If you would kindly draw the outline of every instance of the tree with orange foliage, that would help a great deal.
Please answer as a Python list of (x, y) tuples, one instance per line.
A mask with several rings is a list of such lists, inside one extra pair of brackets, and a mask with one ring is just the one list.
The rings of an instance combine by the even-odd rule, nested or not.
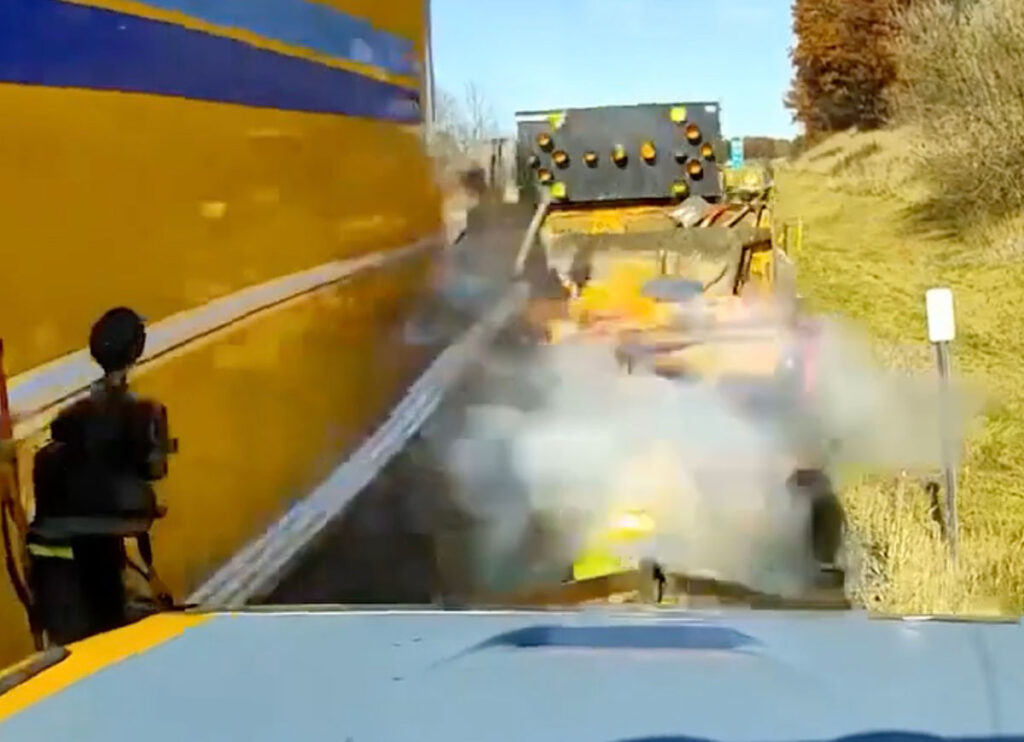
[(795, 119), (804, 124), (808, 135), (813, 136), (854, 127), (875, 128), (885, 123), (889, 114), (884, 93), (896, 78), (897, 69), (893, 51), (899, 15), (914, 0), (795, 0), (793, 7), (794, 29), (798, 43), (791, 53), (795, 71), (794, 83), (785, 104), (793, 110)]

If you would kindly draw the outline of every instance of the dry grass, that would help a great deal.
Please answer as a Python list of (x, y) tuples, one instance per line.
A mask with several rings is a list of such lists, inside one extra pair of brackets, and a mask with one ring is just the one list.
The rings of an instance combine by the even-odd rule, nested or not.
[(955, 291), (959, 328), (954, 350), (957, 369), (989, 393), (990, 403), (965, 448), (960, 490), (961, 556), (955, 568), (950, 565), (921, 483), (904, 478), (862, 480), (849, 487), (845, 495), (855, 532), (868, 556), (860, 597), (871, 606), (885, 611), (955, 613), (1024, 609), (1024, 334), (1024, 254), (999, 246), (1024, 242), (1019, 220), (1012, 218), (963, 234), (922, 218), (920, 208), (933, 194), (914, 179), (914, 162), (905, 154), (912, 131), (900, 130), (870, 134), (845, 134), (826, 141), (777, 173), (779, 220), (804, 218), (806, 238), (797, 258), (801, 289), (814, 309), (839, 312), (867, 326), (877, 341), (880, 356), (891, 365), (918, 368), (932, 363), (925, 328), (923, 291), (934, 285), (947, 285)]
[(1024, 181), (1019, 177), (1024, 164), (1024, 4), (1019, 0), (981, 0), (965, 5), (963, 16), (958, 16), (953, 4), (939, 0), (923, 0), (904, 17), (899, 55), (901, 83), (893, 90), (893, 107), (900, 119), (921, 131), (908, 149), (918, 161), (917, 173), (933, 189), (930, 198), (920, 206), (931, 219), (944, 219), (959, 228), (995, 222), (1024, 209)]
[(913, 139), (916, 132), (910, 129), (876, 131), (868, 133), (846, 132), (837, 134), (805, 153), (798, 161), (800, 171), (820, 175), (830, 188), (861, 195), (883, 196), (904, 203), (916, 202), (926, 197), (929, 192), (913, 174), (913, 159), (906, 147), (907, 142)]

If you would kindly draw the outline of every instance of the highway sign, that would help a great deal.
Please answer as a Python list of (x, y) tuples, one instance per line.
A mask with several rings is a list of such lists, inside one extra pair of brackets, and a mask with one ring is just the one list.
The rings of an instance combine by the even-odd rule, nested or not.
[(734, 138), (730, 141), (731, 163), (731, 167), (736, 170), (743, 168), (745, 160), (744, 153), (744, 142), (742, 138)]

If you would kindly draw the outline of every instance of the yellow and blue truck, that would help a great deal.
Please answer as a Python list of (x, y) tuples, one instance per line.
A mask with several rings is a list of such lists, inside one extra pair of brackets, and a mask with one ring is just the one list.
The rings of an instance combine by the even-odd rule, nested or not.
[[(31, 462), (56, 411), (85, 392), (100, 373), (84, 349), (90, 325), (111, 306), (128, 305), (147, 318), (150, 342), (133, 382), (140, 392), (166, 402), (180, 447), (171, 478), (159, 490), (168, 512), (153, 534), (158, 571), (178, 598), (192, 593), (212, 572), (320, 483), (386, 415), (427, 359), (392, 331), (425, 288), (433, 255), (444, 241), (442, 202), (423, 143), (430, 116), (429, 5), (421, 0), (7, 0), (0, 4), (0, 328), (8, 379), (15, 483), (6, 497), (23, 521), (32, 514)], [(0, 666), (32, 649), (24, 608), (5, 578), (0, 581)]]

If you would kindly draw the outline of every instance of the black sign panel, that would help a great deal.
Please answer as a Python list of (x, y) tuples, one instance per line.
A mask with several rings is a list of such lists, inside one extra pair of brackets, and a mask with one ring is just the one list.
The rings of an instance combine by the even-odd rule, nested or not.
[(599, 202), (603, 201), (681, 199), (694, 194), (716, 201), (722, 194), (720, 171), (714, 155), (721, 137), (720, 110), (716, 103), (677, 103), (528, 112), (518, 113), (518, 157), (522, 185), (548, 187), (556, 202)]

